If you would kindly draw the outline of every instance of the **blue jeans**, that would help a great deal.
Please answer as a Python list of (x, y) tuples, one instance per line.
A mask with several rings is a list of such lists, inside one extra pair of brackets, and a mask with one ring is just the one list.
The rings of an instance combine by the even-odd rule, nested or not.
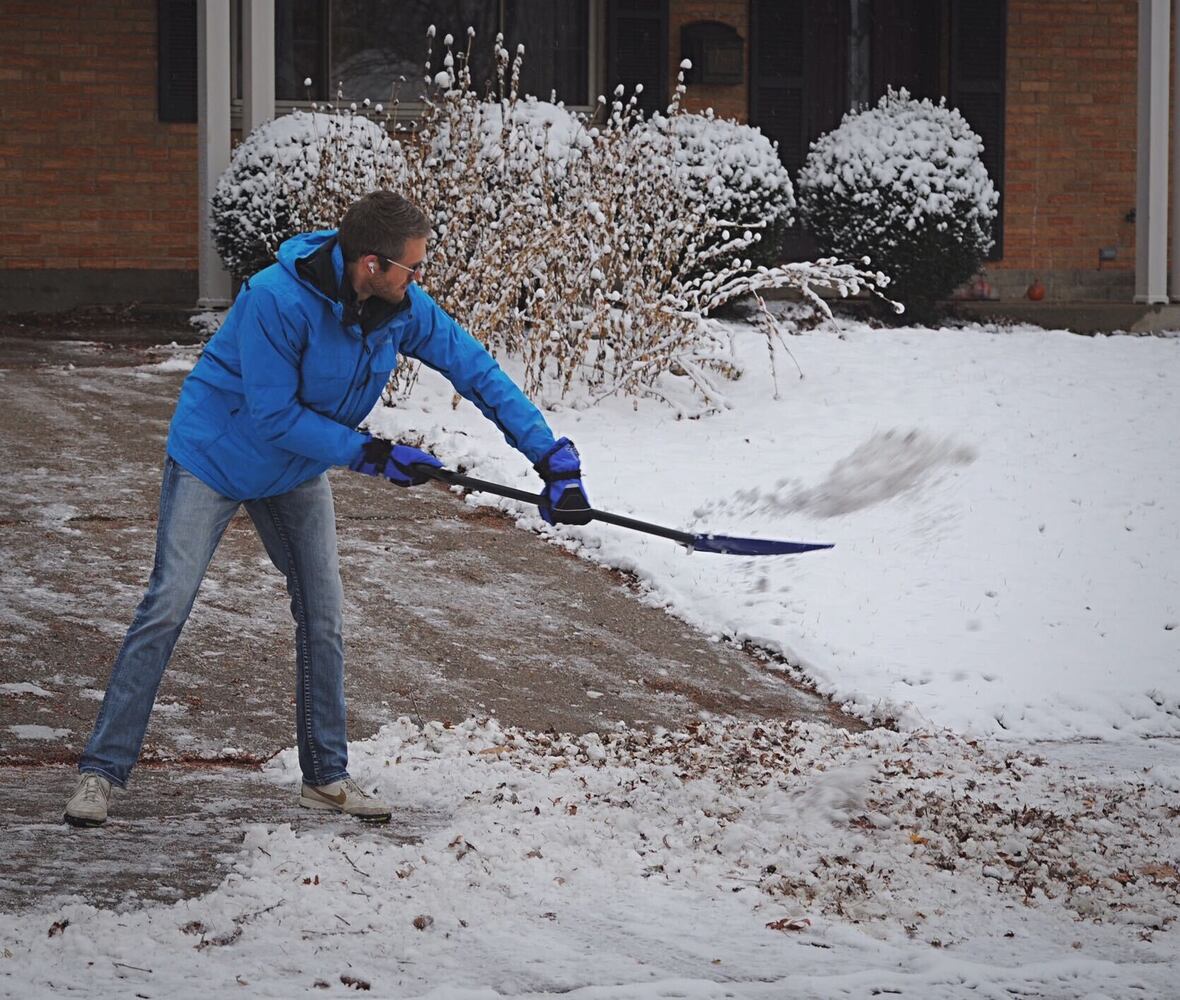
[[(123, 788), (140, 753), (153, 703), (165, 668), (190, 611), (211, 558), (227, 526), (241, 504), (217, 493), (168, 457), (165, 464), (160, 499), (155, 560), (147, 588), (115, 661), (95, 726), (79, 764), (80, 772), (98, 774)], [(326, 475), (320, 475), (286, 494), (243, 503), (273, 563), (285, 575), (296, 627), (296, 728), (299, 760), (305, 782), (321, 786), (348, 776), (342, 628), (343, 594), (339, 571), (333, 498)]]

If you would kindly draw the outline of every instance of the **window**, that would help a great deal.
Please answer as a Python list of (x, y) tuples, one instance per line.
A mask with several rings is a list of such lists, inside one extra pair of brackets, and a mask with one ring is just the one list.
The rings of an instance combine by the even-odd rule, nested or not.
[[(498, 31), (505, 35), (505, 45), (514, 56), (517, 44), (526, 45), (521, 89), (547, 100), (553, 91), (568, 105), (585, 106), (591, 102), (591, 9), (595, 0), (401, 0), (394, 5), (387, 0), (275, 0), (276, 101), (284, 102), (335, 99), (338, 89), (347, 101), (389, 103), (395, 89), (402, 102), (416, 102), (423, 94), (429, 25), (437, 30), (431, 45), (431, 74), (443, 70), (444, 36), (453, 35), (455, 53), (468, 51), (468, 28), (474, 28), (470, 61), (473, 87), (482, 92), (495, 84), (493, 45)], [(302, 81), (312, 79), (310, 92)]]
[[(327, 8), (317, 0), (281, 0), (275, 4), (275, 97), (277, 101), (305, 101), (311, 98), (323, 100), (329, 97), (329, 77), (327, 54), (328, 23)], [(313, 81), (310, 89), (304, 85), (304, 80), (309, 78)]]

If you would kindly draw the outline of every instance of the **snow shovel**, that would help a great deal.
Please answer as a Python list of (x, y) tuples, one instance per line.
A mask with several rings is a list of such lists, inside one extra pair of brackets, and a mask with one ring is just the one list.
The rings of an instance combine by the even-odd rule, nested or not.
[[(666, 538), (681, 544), (690, 552), (697, 551), (751, 556), (760, 555), (795, 554), (809, 551), (834, 548), (834, 544), (736, 537), (716, 534), (696, 534), (680, 531), (600, 510), (589, 509), (590, 519)], [(445, 469), (422, 464), (416, 464), (411, 467), (417, 473), (439, 481), (473, 491), (489, 493), (535, 505), (539, 504), (543, 496), (467, 476)]]

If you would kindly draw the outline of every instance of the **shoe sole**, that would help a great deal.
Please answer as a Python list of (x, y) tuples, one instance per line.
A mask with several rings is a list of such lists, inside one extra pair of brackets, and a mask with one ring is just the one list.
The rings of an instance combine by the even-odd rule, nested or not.
[(389, 823), (392, 816), (391, 812), (368, 814), (351, 813), (326, 802), (301, 796), (299, 800), (299, 805), (304, 808), (321, 811), (327, 811), (350, 816), (364, 822), (379, 823)]
[(100, 819), (96, 819), (74, 816), (66, 812), (63, 817), (66, 823), (74, 827), (83, 828), (92, 828), (101, 826), (106, 823), (106, 818)]

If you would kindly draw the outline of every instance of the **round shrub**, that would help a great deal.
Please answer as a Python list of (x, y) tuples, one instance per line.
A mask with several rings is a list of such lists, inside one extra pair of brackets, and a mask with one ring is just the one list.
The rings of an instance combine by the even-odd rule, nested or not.
[(704, 114), (678, 113), (667, 117), (653, 116), (652, 127), (667, 131), (678, 147), (674, 155), (676, 166), (688, 183), (704, 199), (706, 219), (719, 230), (711, 242), (721, 242), (723, 227), (759, 233), (761, 238), (743, 254), (755, 265), (773, 266), (779, 259), (779, 251), (785, 231), (793, 224), (795, 197), (789, 175), (779, 159), (775, 145), (756, 128), (716, 117), (710, 109)]
[(890, 89), (875, 107), (847, 113), (840, 126), (815, 142), (798, 178), (800, 216), (825, 255), (847, 260), (867, 258), (892, 280), (885, 293), (904, 304), (911, 319), (923, 320), (934, 317), (938, 303), (976, 272), (991, 247), (998, 196), (980, 158), (982, 142), (955, 108), (911, 98), (907, 91)]
[(229, 168), (220, 178), (211, 201), (211, 228), (216, 248), (228, 271), (241, 279), (272, 263), (280, 243), (301, 232), (335, 227), (349, 205), (363, 194), (392, 182), (401, 172), (401, 150), (381, 126), (359, 115), (299, 112), (263, 123), (235, 148)]

